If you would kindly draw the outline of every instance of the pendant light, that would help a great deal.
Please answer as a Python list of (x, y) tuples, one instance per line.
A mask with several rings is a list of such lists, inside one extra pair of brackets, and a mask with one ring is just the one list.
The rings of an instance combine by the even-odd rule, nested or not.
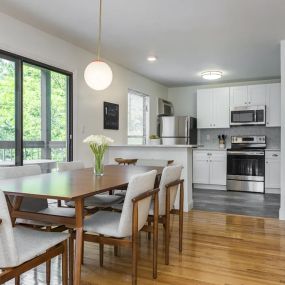
[(89, 64), (86, 68), (84, 73), (84, 77), (86, 82), (89, 87), (95, 90), (99, 91), (108, 88), (111, 83), (113, 78), (113, 74), (111, 69), (109, 65), (103, 61), (100, 60), (101, 37), (102, 23), (102, 0), (98, 0), (100, 1), (99, 10), (99, 30), (98, 34), (97, 55), (97, 59)]

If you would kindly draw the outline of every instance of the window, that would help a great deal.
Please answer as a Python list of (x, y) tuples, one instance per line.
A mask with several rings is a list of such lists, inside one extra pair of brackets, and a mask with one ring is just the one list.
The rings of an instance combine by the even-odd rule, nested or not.
[(72, 160), (72, 74), (68, 72), (15, 55), (0, 51), (0, 166), (18, 165), (45, 162)]
[(146, 144), (146, 139), (149, 133), (149, 96), (139, 92), (129, 89), (128, 94), (128, 144)]

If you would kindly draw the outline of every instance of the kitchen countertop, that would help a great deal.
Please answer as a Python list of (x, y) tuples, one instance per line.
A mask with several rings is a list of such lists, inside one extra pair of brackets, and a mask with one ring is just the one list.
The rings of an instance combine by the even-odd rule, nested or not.
[(280, 148), (266, 148), (265, 151), (280, 151)]
[(134, 147), (143, 148), (196, 148), (199, 146), (197, 145), (153, 145), (149, 144), (141, 145), (123, 144), (119, 145), (111, 145), (108, 147), (131, 147), (136, 148)]

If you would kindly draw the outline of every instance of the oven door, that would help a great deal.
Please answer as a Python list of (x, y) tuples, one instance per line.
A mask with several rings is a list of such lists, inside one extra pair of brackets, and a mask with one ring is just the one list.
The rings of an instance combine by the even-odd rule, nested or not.
[(264, 151), (227, 151), (227, 189), (230, 190), (244, 191), (257, 192), (264, 192), (265, 163), (265, 155)]

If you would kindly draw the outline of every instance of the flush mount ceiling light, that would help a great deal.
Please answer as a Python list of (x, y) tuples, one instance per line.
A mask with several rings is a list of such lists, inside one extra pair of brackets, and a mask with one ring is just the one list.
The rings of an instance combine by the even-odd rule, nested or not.
[(148, 56), (147, 59), (149, 62), (153, 62), (157, 60), (157, 57), (155, 56)]
[(89, 87), (93, 89), (98, 91), (106, 89), (111, 83), (113, 78), (113, 74), (111, 69), (109, 65), (103, 61), (100, 60), (101, 37), (102, 23), (102, 0), (98, 0), (100, 1), (99, 8), (99, 30), (98, 34), (97, 55), (97, 59), (89, 64), (86, 68), (84, 73), (84, 77), (86, 82)]
[(223, 73), (220, 71), (204, 71), (206, 72), (202, 72), (201, 75), (203, 79), (210, 80), (216, 80), (221, 78)]

